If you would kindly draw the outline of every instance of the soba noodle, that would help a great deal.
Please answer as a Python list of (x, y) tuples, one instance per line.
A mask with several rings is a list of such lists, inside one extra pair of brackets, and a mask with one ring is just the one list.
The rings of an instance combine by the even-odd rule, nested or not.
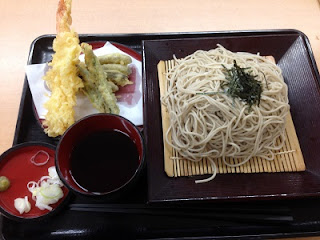
[[(212, 164), (213, 175), (207, 179), (196, 181), (203, 182), (210, 180), (216, 176), (216, 166), (214, 160), (221, 157), (227, 166), (236, 167), (245, 163), (254, 156), (269, 160), (274, 160), (275, 151), (282, 149), (285, 139), (285, 118), (289, 111), (287, 86), (284, 81), (280, 69), (271, 61), (261, 56), (242, 52), (234, 53), (219, 45), (216, 49), (205, 51), (200, 50), (182, 59), (175, 59), (175, 65), (167, 75), (167, 91), (161, 100), (168, 110), (170, 118), (170, 126), (166, 134), (168, 144), (178, 151), (182, 158), (194, 161), (200, 161), (205, 158)], [(224, 65), (227, 69), (232, 68), (234, 61), (242, 68), (248, 68), (260, 83), (263, 88), (259, 105), (255, 104), (250, 107), (241, 99), (233, 98), (226, 93), (221, 86), (226, 81)], [(228, 156), (239, 160), (236, 164), (227, 161)], [(169, 140), (169, 133), (172, 133)]]

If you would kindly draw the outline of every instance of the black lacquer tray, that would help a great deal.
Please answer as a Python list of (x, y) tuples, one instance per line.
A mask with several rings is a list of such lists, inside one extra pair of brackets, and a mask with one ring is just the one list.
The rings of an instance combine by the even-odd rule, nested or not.
[[(137, 214), (88, 213), (71, 211), (67, 205), (63, 210), (51, 218), (38, 222), (16, 222), (2, 217), (1, 236), (6, 239), (101, 239), (215, 239), (225, 238), (230, 239), (250, 239), (273, 238), (316, 235), (320, 234), (320, 206), (318, 198), (298, 198), (279, 200), (274, 199), (266, 201), (259, 200), (251, 201), (218, 201), (206, 203), (213, 206), (246, 208), (259, 207), (266, 209), (285, 207), (289, 209), (294, 219), (292, 223), (280, 224), (269, 224), (256, 222), (210, 219), (195, 220), (191, 218), (186, 218), (170, 216), (157, 216)], [(101, 41), (111, 41), (126, 45), (142, 54), (142, 41), (147, 40), (191, 38), (199, 38), (217, 36), (225, 37), (246, 36), (289, 36), (293, 38), (299, 38), (306, 49), (314, 75), (319, 81), (319, 75), (308, 40), (303, 33), (293, 30), (269, 30), (267, 31), (240, 31), (218, 32), (174, 33), (103, 35), (80, 35), (80, 40), (84, 42)], [(57, 145), (58, 139), (47, 138), (33, 113), (32, 97), (26, 79), (25, 80), (13, 144), (34, 141), (41, 141)], [(32, 43), (29, 57), (28, 64), (42, 63), (50, 60), (52, 53), (52, 42), (55, 35), (46, 35), (38, 38)], [(148, 191), (148, 181), (151, 173), (146, 171), (136, 188), (122, 200), (112, 203), (132, 203), (147, 204), (150, 197), (150, 191)], [(150, 129), (145, 125), (144, 130), (147, 152), (147, 165), (148, 158), (152, 153), (149, 147), (154, 140), (150, 137)], [(74, 196), (69, 203), (93, 203), (91, 199), (82, 198)], [(145, 124), (154, 117), (145, 115)], [(204, 204), (204, 201), (194, 201), (195, 205)], [(314, 142), (319, 142), (319, 138), (315, 136)], [(144, 102), (145, 106), (148, 99), (145, 95)], [(149, 86), (145, 82), (143, 86)], [(171, 204), (163, 202), (159, 204)], [(153, 104), (148, 101), (148, 105)], [(181, 205), (186, 203), (180, 202)]]

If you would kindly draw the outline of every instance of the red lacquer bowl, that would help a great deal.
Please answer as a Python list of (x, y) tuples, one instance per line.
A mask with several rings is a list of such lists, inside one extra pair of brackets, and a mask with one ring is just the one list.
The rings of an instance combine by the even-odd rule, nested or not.
[[(80, 120), (70, 127), (61, 138), (57, 147), (55, 162), (57, 171), (60, 178), (67, 187), (73, 192), (80, 195), (94, 197), (98, 199), (110, 200), (117, 199), (130, 190), (134, 185), (142, 174), (145, 163), (145, 151), (144, 142), (141, 134), (137, 127), (127, 119), (117, 115), (100, 113), (102, 114), (97, 114), (91, 115)], [(138, 163), (134, 171), (128, 176), (128, 180), (116, 188), (103, 192), (94, 192), (84, 189), (77, 183), (72, 174), (72, 168), (71, 159), (72, 151), (84, 140), (93, 133), (103, 132), (108, 130), (119, 131), (129, 137), (134, 144), (138, 153)], [(108, 156), (108, 152), (116, 150), (114, 149), (110, 149), (107, 143), (104, 148), (105, 155), (101, 156), (101, 161), (105, 161)], [(129, 158), (122, 163), (124, 168), (133, 160)], [(120, 171), (111, 181), (117, 181), (117, 177), (124, 173)], [(88, 167), (92, 168), (92, 162), (88, 158)], [(86, 174), (88, 179), (91, 177), (90, 174)], [(106, 181), (103, 177), (100, 181)], [(121, 149), (122, 151), (126, 151), (128, 149)], [(92, 170), (96, 172), (99, 170)]]
[[(66, 201), (70, 196), (68, 188), (64, 187), (62, 189), (65, 196), (56, 203), (57, 204), (49, 205), (54, 208), (52, 211), (46, 210), (41, 210), (35, 206), (35, 202), (32, 198), (32, 196), (27, 187), (28, 182), (33, 181), (37, 182), (43, 176), (48, 176), (48, 168), (55, 165), (55, 147), (49, 144), (37, 142), (29, 142), (16, 145), (5, 152), (0, 157), (0, 176), (6, 176), (10, 181), (10, 186), (6, 191), (0, 192), (0, 210), (2, 214), (11, 219), (16, 220), (22, 220), (41, 219), (55, 214), (57, 210), (61, 209)], [(17, 198), (23, 198), (28, 195), (28, 199), (31, 205), (31, 210), (27, 213), (20, 214), (14, 207), (14, 200)], [(44, 166), (37, 166), (32, 163), (30, 159), (41, 149), (49, 154), (49, 160)]]

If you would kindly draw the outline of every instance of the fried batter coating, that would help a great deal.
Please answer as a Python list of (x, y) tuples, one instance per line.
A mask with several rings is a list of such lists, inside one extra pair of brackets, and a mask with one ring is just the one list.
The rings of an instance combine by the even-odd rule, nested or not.
[(129, 81), (128, 76), (118, 71), (114, 70), (107, 70), (109, 71), (105, 71), (106, 78), (107, 80), (112, 82), (119, 86), (123, 87), (124, 86), (129, 84), (133, 84), (133, 82)]
[(106, 81), (106, 77), (101, 65), (98, 59), (94, 54), (92, 50), (92, 46), (88, 44), (82, 42), (81, 46), (85, 55), (85, 64), (78, 64), (79, 71), (84, 83), (84, 91), (87, 95), (94, 106), (97, 109), (101, 112), (108, 113), (119, 114), (120, 110), (116, 102), (117, 100), (114, 94), (115, 86), (112, 82)]
[(103, 64), (102, 66), (105, 72), (106, 71), (116, 71), (120, 72), (128, 77), (131, 73), (131, 70), (129, 66), (128, 65), (114, 64)]
[(43, 105), (48, 111), (46, 115), (43, 124), (45, 127), (45, 132), (51, 137), (55, 137), (63, 134), (67, 128), (74, 123), (74, 110), (73, 108), (76, 104), (76, 94), (83, 85), (81, 78), (78, 77), (78, 69), (76, 65), (79, 63), (79, 56), (81, 52), (81, 48), (79, 44), (79, 39), (77, 33), (70, 29), (71, 17), (71, 0), (60, 0), (57, 15), (57, 35), (53, 42), (53, 47), (54, 53), (52, 61), (49, 65), (51, 67), (43, 78), (51, 91), (51, 95), (48, 101)]
[(110, 81), (107, 82), (110, 84), (110, 85), (112, 89), (112, 92), (115, 92), (119, 90), (119, 87), (114, 83)]
[(81, 90), (89, 97), (90, 101), (94, 104), (95, 102), (98, 106), (103, 104), (103, 100), (99, 95), (98, 91), (96, 91), (96, 87), (94, 79), (92, 78), (90, 73), (87, 69), (85, 63), (80, 62), (78, 66), (79, 72), (84, 84), (84, 88)]
[(100, 62), (100, 64), (116, 64), (127, 65), (131, 63), (132, 61), (130, 57), (126, 55), (118, 53), (111, 53), (113, 54), (102, 55), (104, 56), (99, 56), (98, 58)]

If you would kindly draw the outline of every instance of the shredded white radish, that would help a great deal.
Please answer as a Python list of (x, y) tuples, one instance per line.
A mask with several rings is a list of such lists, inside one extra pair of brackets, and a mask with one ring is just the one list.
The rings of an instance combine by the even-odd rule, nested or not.
[[(32, 156), (30, 160), (34, 165), (38, 166), (42, 166), (48, 163), (48, 162), (50, 158), (49, 154), (45, 151), (43, 150), (39, 150), (36, 154)], [(36, 160), (37, 156), (41, 154), (41, 153), (46, 155), (47, 157), (47, 159), (43, 162), (36, 162)]]
[(50, 179), (50, 177), (48, 176), (42, 176), (38, 182), (37, 182), (40, 187), (41, 185), (41, 183), (45, 181)]
[[(38, 187), (40, 185), (38, 183), (34, 181), (30, 181), (27, 185), (28, 190), (32, 193), (34, 190), (34, 189)], [(35, 202), (36, 200), (36, 199), (32, 194), (32, 198)]]
[(32, 195), (36, 197), (36, 202), (35, 206), (42, 210), (46, 209), (51, 210), (53, 208), (48, 205), (53, 204), (59, 201), (59, 199), (63, 197), (63, 193), (62, 190), (59, 185), (55, 184), (51, 184), (47, 182), (42, 182), (41, 186), (35, 189), (32, 193)]
[(56, 184), (57, 184), (62, 187), (63, 185), (62, 181), (60, 179), (57, 173), (55, 166), (51, 166), (53, 167), (48, 168), (48, 172), (50, 177), (49, 182)]
[(30, 191), (36, 187), (38, 187), (38, 183), (34, 181), (30, 181), (27, 185), (28, 190)]
[(32, 193), (32, 199), (36, 202), (35, 206), (39, 208), (40, 210), (44, 210), (46, 209), (50, 211), (52, 210), (52, 207), (48, 205), (58, 202), (63, 196), (63, 192), (61, 188), (63, 184), (59, 178), (55, 168), (54, 166), (53, 166), (48, 169), (48, 172), (49, 176), (42, 176), (38, 182), (32, 181), (30, 181), (27, 185), (28, 190)]

